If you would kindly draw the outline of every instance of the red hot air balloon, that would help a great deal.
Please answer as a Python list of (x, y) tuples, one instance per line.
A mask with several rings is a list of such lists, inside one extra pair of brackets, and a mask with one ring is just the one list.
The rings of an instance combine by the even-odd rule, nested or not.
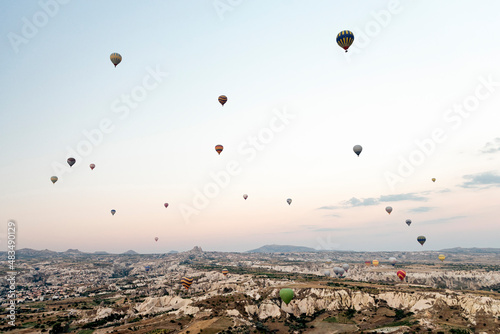
[(92, 171), (95, 167), (95, 164), (91, 163), (93, 164), (90, 164), (90, 167)]
[(168, 208), (169, 204), (168, 203), (164, 203), (165, 208)]
[(397, 273), (397, 275), (400, 279), (402, 282), (406, 276), (406, 272), (403, 270), (399, 270)]

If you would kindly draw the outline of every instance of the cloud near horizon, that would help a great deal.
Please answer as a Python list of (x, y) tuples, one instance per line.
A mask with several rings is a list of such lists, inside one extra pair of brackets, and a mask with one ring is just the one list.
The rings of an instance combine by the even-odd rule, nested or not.
[(382, 195), (377, 198), (367, 198), (359, 199), (353, 196), (351, 199), (340, 202), (340, 206), (338, 205), (332, 205), (324, 206), (317, 209), (321, 210), (330, 210), (343, 209), (355, 207), (366, 206), (370, 206), (377, 205), (384, 202), (410, 201), (427, 201), (428, 198), (420, 195), (424, 193), (406, 193), (404, 194), (386, 195)]
[(500, 152), (500, 137), (496, 137), (498, 138), (494, 138), (492, 142), (490, 142), (486, 143), (484, 147), (481, 151), (483, 153), (493, 153)]
[(500, 187), (500, 176), (493, 171), (488, 171), (490, 172), (486, 172), (474, 174), (464, 175), (463, 178), (467, 180), (460, 186), (464, 188), (477, 188), (483, 186), (483, 188), (487, 188), (493, 186)]
[(432, 207), (427, 207), (424, 206), (415, 208), (409, 210), (409, 212), (414, 213), (419, 213), (428, 212), (436, 208)]

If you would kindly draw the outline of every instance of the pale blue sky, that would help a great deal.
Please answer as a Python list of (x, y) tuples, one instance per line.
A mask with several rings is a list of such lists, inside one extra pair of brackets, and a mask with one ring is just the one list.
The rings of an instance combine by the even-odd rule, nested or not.
[[(141, 252), (186, 250), (198, 245), (207, 250), (244, 251), (270, 243), (350, 250), (410, 250), (455, 247), (500, 247), (498, 217), (500, 149), (500, 69), (500, 40), (494, 37), (500, 29), (498, 1), (419, 1), (210, 1), (60, 1), (0, 2), (0, 149), (0, 172), (3, 178), (0, 188), (0, 222), (14, 219), (19, 223), (18, 247), (120, 252), (132, 249)], [(214, 189), (218, 193), (196, 208), (196, 192), (211, 188), (212, 174), (227, 170), (228, 162), (239, 166), (228, 182)], [(95, 131), (107, 119), (109, 129), (70, 170), (65, 161), (88, 141), (83, 131)], [(347, 29), (354, 32), (355, 40), (347, 54), (334, 42), (338, 32)], [(429, 154), (419, 153), (416, 143), (428, 141), (436, 130), (440, 133)], [(124, 96), (142, 91), (148, 92), (134, 108), (126, 107)], [(408, 174), (398, 176), (401, 160), (419, 159)], [(251, 137), (269, 134), (270, 128), (278, 129), (254, 150)], [(124, 59), (115, 69), (108, 57), (115, 51)], [(455, 105), (470, 104), (461, 116), (453, 111)], [(351, 149), (357, 143), (364, 147), (359, 159)], [(422, 248), (415, 239), (422, 233), (429, 240)], [(221, 93), (229, 97), (224, 108), (216, 100)], [(213, 148), (218, 143), (225, 146), (220, 157)], [(37, 31), (29, 31), (27, 25), (38, 23)], [(52, 175), (60, 176), (56, 185), (49, 182)], [(384, 210), (388, 204), (395, 209), (390, 216)], [(283, 122), (276, 113), (291, 115)], [(399, 177), (391, 184), (386, 175)], [(410, 217), (411, 227), (403, 223)], [(92, 172), (87, 165), (97, 164)]]

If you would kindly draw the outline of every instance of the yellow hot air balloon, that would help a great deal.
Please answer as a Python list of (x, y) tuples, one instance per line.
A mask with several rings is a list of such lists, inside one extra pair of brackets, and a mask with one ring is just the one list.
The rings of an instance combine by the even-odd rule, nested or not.
[(445, 259), (446, 258), (445, 255), (441, 254), (438, 256), (438, 259), (442, 261), (442, 263)]
[(436, 180), (436, 178), (432, 178), (432, 181), (435, 182)]
[(374, 266), (378, 266), (379, 265), (379, 261), (377, 260), (373, 260), (372, 263)]
[(116, 53), (113, 53), (110, 55), (110, 59), (112, 63), (113, 63), (115, 67), (122, 61), (122, 56), (120, 54)]
[(193, 278), (189, 277), (182, 277), (181, 282), (181, 283), (186, 289), (187, 291), (193, 282)]
[(222, 95), (218, 97), (219, 104), (220, 102), (223, 107), (224, 105), (227, 101), (227, 97), (224, 95)]

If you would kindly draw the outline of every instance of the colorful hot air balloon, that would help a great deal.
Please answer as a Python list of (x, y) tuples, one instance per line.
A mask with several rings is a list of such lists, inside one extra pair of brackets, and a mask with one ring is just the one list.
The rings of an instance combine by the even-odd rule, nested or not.
[(56, 176), (52, 176), (50, 179), (54, 185), (58, 180), (58, 177)]
[(222, 106), (227, 102), (227, 97), (224, 95), (222, 95), (218, 97), (218, 101), (220, 102)]
[(406, 276), (406, 272), (403, 270), (399, 270), (397, 273), (397, 275), (400, 279), (402, 282)]
[(371, 261), (365, 261), (365, 264), (366, 266), (370, 266), (371, 265)]
[(74, 165), (76, 161), (74, 158), (68, 158), (67, 160), (67, 164), (68, 163), (70, 167)]
[(341, 47), (347, 52), (348, 49), (352, 44), (354, 40), (354, 35), (351, 31), (347, 30), (344, 30), (337, 34), (336, 40), (337, 44)]
[(436, 178), (432, 178), (432, 181), (435, 182), (436, 180)]
[(347, 272), (349, 268), (349, 264), (345, 263), (342, 265), (342, 267), (345, 271), (346, 272)]
[(292, 289), (288, 288), (285, 288), (280, 290), (279, 294), (282, 300), (288, 305), (291, 300), (293, 299), (294, 295), (294, 293)]
[(445, 259), (446, 258), (445, 255), (441, 254), (438, 256), (438, 259), (442, 261), (442, 263)]
[(353, 147), (353, 151), (357, 154), (358, 158), (359, 156), (362, 151), (362, 146), (358, 145), (356, 145)]
[(167, 208), (168, 208), (169, 204), (168, 203), (164, 203), (164, 207)]
[(408, 220), (407, 218), (406, 223), (409, 227), (410, 226), (412, 222), (409, 218)]
[(388, 214), (391, 214), (392, 210), (393, 210), (391, 206), (387, 206), (385, 209), (387, 213), (388, 211)]
[(373, 260), (372, 263), (374, 266), (378, 266), (379, 265), (379, 261), (377, 260)]
[(112, 63), (113, 63), (115, 67), (122, 61), (122, 56), (120, 54), (116, 53), (113, 53), (110, 55), (110, 59)]
[(287, 201), (288, 204), (290, 205), (292, 201), (292, 199), (288, 198)]
[(222, 271), (222, 274), (225, 276), (227, 276), (228, 272), (228, 270), (224, 268)]
[(159, 239), (158, 237), (155, 237), (155, 238), (156, 243)]
[(150, 269), (150, 266), (145, 266), (145, 270), (147, 273)]
[(91, 163), (93, 164), (90, 164), (89, 166), (91, 169), (92, 171), (95, 167), (95, 164)]
[(182, 277), (181, 282), (181, 283), (186, 289), (187, 291), (193, 282), (193, 278), (189, 277)]
[(249, 197), (248, 196), (247, 194), (244, 194), (243, 197), (245, 200)]
[(114, 210), (111, 210), (111, 214), (114, 215), (115, 215), (116, 211), (117, 210), (112, 209)]
[(220, 155), (220, 154), (223, 150), (223, 146), (221, 145), (217, 145), (216, 144), (215, 149), (219, 155)]
[(389, 262), (390, 262), (392, 266), (396, 266), (395, 265), (397, 261), (395, 257), (391, 257), (389, 258)]
[(417, 239), (418, 242), (423, 246), (423, 245), (426, 241), (426, 237), (424, 236), (418, 236)]

